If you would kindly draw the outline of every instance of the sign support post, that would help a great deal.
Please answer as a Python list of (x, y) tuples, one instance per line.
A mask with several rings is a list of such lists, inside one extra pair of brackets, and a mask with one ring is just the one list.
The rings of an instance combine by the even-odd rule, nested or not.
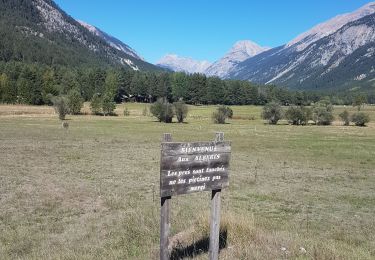
[[(210, 228), (209, 251), (209, 259), (212, 260), (218, 260), (219, 248), (220, 225), (220, 220), (221, 198), (221, 189), (216, 189), (218, 190), (212, 190), (211, 199), (211, 205)], [(224, 141), (224, 133), (220, 132), (222, 133), (216, 133), (216, 137), (215, 140), (216, 142), (220, 142)]]
[[(160, 260), (169, 260), (169, 253), (168, 248), (169, 240), (170, 222), (170, 218), (171, 196), (167, 196), (165, 197), (161, 197), (161, 209), (160, 230)], [(171, 142), (172, 138), (171, 134), (167, 133), (166, 132), (163, 136), (163, 142)]]
[(224, 133), (216, 133), (216, 137), (214, 141), (198, 142), (172, 142), (172, 138), (171, 134), (164, 134), (161, 146), (160, 183), (161, 210), (160, 229), (160, 260), (169, 260), (170, 254), (168, 247), (169, 243), (171, 200), (172, 196), (204, 191), (211, 191), (210, 235), (209, 240), (209, 256), (210, 260), (217, 260), (219, 255), (221, 195), (221, 190), (229, 186), (229, 165), (231, 154), (231, 142), (224, 141)]

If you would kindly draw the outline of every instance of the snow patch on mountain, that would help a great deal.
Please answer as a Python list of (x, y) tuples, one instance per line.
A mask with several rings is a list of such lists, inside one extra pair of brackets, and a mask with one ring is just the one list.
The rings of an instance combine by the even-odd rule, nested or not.
[(303, 51), (305, 49), (310, 45), (315, 42), (327, 36), (332, 34), (338, 30), (344, 25), (357, 20), (371, 14), (375, 13), (375, 1), (368, 4), (351, 13), (347, 13), (345, 14), (339, 15), (328, 21), (317, 25), (311, 29), (301, 34), (291, 41), (285, 45), (286, 48), (293, 46), (299, 51)]
[(234, 44), (234, 45), (224, 57), (217, 61), (208, 68), (205, 72), (208, 76), (217, 76), (221, 78), (226, 78), (233, 67), (234, 68), (238, 64), (243, 61), (247, 59), (257, 55), (269, 49), (268, 47), (262, 47), (255, 43), (251, 41), (247, 40), (239, 41)]
[(181, 57), (175, 54), (167, 54), (159, 60), (156, 64), (157, 66), (169, 69), (176, 72), (195, 73), (204, 73), (206, 70), (211, 64), (209, 61), (198, 61), (188, 57)]

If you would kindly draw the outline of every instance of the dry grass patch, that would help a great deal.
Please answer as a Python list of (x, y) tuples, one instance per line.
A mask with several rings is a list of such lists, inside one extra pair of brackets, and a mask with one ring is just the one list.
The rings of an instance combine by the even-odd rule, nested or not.
[[(334, 126), (321, 127), (315, 126), (298, 127), (286, 125), (271, 126), (263, 124), (263, 120), (229, 120), (229, 124), (217, 126), (211, 123), (210, 116), (215, 107), (192, 107), (186, 124), (162, 124), (147, 116), (142, 116), (143, 104), (126, 104), (132, 116), (103, 117), (82, 115), (69, 117), (69, 129), (62, 129), (57, 115), (17, 116), (0, 116), (0, 255), (2, 259), (154, 259), (158, 257), (159, 237), (159, 170), (160, 144), (162, 133), (169, 132), (176, 141), (195, 141), (212, 140), (216, 131), (225, 131), (225, 139), (232, 141), (232, 156), (230, 174), (230, 187), (222, 192), (222, 231), (227, 230), (227, 244), (221, 249), (220, 259), (375, 259), (374, 189), (375, 185), (375, 138), (374, 125), (365, 128)], [(174, 248), (186, 249), (190, 252), (208, 237), (209, 193), (172, 197), (172, 238)], [(259, 115), (261, 107), (232, 107), (237, 116)], [(194, 251), (198, 259), (207, 259), (207, 252)], [(375, 109), (368, 112), (375, 114)]]
[(37, 117), (44, 116), (50, 116), (55, 114), (53, 107), (49, 106), (38, 106), (18, 105), (0, 105), (0, 115), (1, 117), (8, 116), (39, 116)]

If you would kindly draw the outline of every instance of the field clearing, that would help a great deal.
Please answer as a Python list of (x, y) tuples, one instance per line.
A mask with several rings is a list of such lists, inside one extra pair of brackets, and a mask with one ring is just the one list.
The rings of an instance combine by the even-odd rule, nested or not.
[[(368, 127), (342, 126), (338, 121), (332, 126), (291, 126), (283, 122), (276, 126), (265, 125), (260, 118), (261, 107), (247, 106), (233, 106), (234, 118), (224, 125), (214, 125), (210, 118), (215, 106), (191, 106), (186, 124), (161, 124), (142, 112), (147, 105), (132, 103), (116, 107), (117, 118), (86, 115), (68, 116), (69, 130), (62, 129), (61, 124), (51, 107), (8, 106), (0, 104), (0, 259), (157, 259), (159, 244), (159, 173), (160, 143), (162, 134), (169, 131), (175, 141), (204, 141), (213, 139), (216, 131), (225, 132), (225, 140), (232, 140), (232, 155), (229, 188), (222, 194), (222, 227), (228, 231), (227, 244), (220, 254), (221, 259), (375, 259), (375, 106), (366, 106), (363, 110), (370, 114), (372, 121)], [(209, 192), (172, 198), (172, 240), (181, 247), (188, 247), (208, 237)], [(204, 248), (196, 257), (200, 259), (208, 259)], [(124, 106), (130, 111), (130, 116), (123, 117)], [(335, 114), (340, 113), (345, 107), (335, 107)], [(89, 114), (89, 106), (85, 104), (84, 112)], [(351, 113), (356, 108), (346, 107)]]

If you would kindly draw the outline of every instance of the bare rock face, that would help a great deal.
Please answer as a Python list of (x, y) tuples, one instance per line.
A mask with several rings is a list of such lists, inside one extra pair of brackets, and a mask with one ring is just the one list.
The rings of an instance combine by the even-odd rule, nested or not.
[(342, 89), (349, 88), (353, 85), (367, 87), (371, 85), (375, 77), (375, 3), (370, 3), (352, 13), (340, 15), (324, 23), (318, 25), (297, 37), (285, 45), (266, 51), (235, 66), (229, 73), (229, 78), (248, 80), (259, 83), (272, 84), (298, 89)]
[(205, 72), (206, 75), (211, 76), (216, 76), (222, 78), (228, 78), (231, 70), (238, 64), (244, 61), (249, 58), (253, 57), (269, 49), (268, 47), (262, 47), (257, 44), (253, 42), (248, 40), (243, 40), (245, 41), (240, 41), (236, 42), (232, 48), (228, 52), (224, 57), (217, 61), (208, 68)]

